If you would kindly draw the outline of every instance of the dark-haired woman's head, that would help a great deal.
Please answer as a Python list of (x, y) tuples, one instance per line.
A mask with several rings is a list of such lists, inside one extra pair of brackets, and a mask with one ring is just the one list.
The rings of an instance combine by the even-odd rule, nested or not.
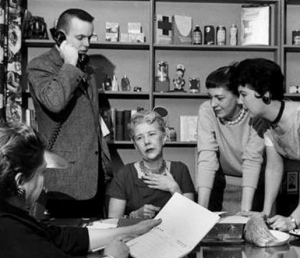
[(261, 58), (254, 58), (250, 59), (246, 59), (236, 64), (233, 71), (232, 76), (232, 81), (234, 88), (238, 90), (239, 87), (247, 87), (253, 90), (257, 93), (257, 98), (263, 98), (267, 94), (271, 100), (277, 100), (281, 101), (284, 97), (284, 76), (279, 65), (273, 61), (267, 59)]
[(208, 94), (210, 97), (211, 105), (214, 111), (216, 116), (221, 119), (230, 120), (234, 118), (241, 110), (241, 105), (239, 105), (238, 93), (237, 89), (233, 87), (231, 82), (232, 70), (232, 66), (224, 66), (214, 71), (209, 74), (206, 80), (206, 86)]
[(42, 187), (40, 184), (41, 182), (43, 186), (43, 180), (38, 179), (37, 173), (40, 169), (42, 171), (46, 168), (46, 164), (44, 156), (45, 150), (45, 145), (44, 141), (38, 133), (31, 128), (23, 124), (17, 123), (10, 123), (2, 122), (0, 125), (0, 199), (9, 199), (13, 197), (24, 197), (28, 202), (35, 201), (38, 196)]

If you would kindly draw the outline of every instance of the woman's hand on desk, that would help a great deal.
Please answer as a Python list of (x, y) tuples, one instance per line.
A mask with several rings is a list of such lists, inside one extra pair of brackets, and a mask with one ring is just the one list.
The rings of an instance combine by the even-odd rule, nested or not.
[(267, 219), (267, 221), (266, 221), (270, 228), (271, 227), (273, 229), (283, 231), (288, 231), (296, 228), (295, 222), (292, 221), (290, 217), (286, 217), (279, 215), (274, 215), (276, 216)]
[(236, 215), (240, 216), (249, 217), (265, 217), (265, 213), (263, 212), (247, 211), (241, 211), (236, 214)]
[(145, 204), (139, 209), (130, 213), (130, 217), (133, 218), (150, 218), (150, 219), (154, 217), (160, 209), (160, 207), (157, 207), (153, 205), (149, 204)]
[(181, 193), (180, 189), (177, 183), (174, 179), (172, 175), (168, 170), (166, 173), (162, 174), (155, 174), (147, 175), (143, 176), (143, 181), (147, 184), (149, 188), (157, 189), (165, 191), (167, 191), (173, 194), (176, 192)]
[(127, 245), (124, 243), (126, 242), (123, 237), (118, 237), (112, 240), (105, 249), (104, 252), (104, 256), (112, 256), (115, 258), (127, 258), (129, 254), (129, 249)]

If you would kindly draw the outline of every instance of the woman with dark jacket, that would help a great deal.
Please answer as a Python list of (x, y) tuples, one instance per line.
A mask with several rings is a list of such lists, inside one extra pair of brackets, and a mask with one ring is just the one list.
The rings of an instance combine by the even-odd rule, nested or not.
[[(126, 258), (129, 252), (124, 240), (137, 235), (143, 234), (161, 222), (159, 221), (150, 221), (148, 220), (133, 226), (113, 229), (99, 229), (51, 226), (39, 222), (29, 214), (29, 210), (38, 198), (42, 190), (44, 182), (44, 174), (47, 168), (64, 168), (68, 165), (64, 159), (50, 152), (45, 149), (45, 144), (39, 134), (26, 125), (14, 123), (2, 123), (0, 126), (0, 257), (11, 258), (16, 258), (20, 257), (25, 258), (51, 258), (74, 257), (85, 256), (89, 252), (96, 249), (107, 246), (104, 251), (104, 257)], [(46, 173), (52, 172), (48, 170)]]

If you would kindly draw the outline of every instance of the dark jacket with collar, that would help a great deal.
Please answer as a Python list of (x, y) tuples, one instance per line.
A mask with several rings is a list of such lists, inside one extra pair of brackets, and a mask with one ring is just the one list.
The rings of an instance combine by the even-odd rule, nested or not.
[[(28, 77), (30, 89), (34, 102), (39, 131), (43, 134), (48, 141), (52, 137), (57, 128), (57, 124), (63, 120), (62, 126), (58, 130), (56, 139), (53, 145), (53, 151), (65, 157), (70, 163), (70, 169), (66, 170), (54, 170), (49, 173), (45, 173), (45, 185), (48, 190), (65, 194), (79, 200), (91, 199), (95, 194), (97, 190), (97, 184), (99, 160), (99, 150), (97, 134), (95, 127), (95, 116), (93, 112), (97, 115), (99, 114), (99, 102), (96, 82), (91, 70), (86, 74), (76, 67), (69, 64), (64, 64), (56, 47), (49, 51), (33, 59), (28, 66)], [(88, 81), (88, 86), (87, 90), (89, 98), (80, 90), (83, 78)]]
[(80, 257), (85, 257), (85, 255), (88, 251), (89, 243), (87, 228), (49, 226), (38, 222), (25, 211), (16, 207), (15, 207), (4, 201), (0, 200), (0, 257), (11, 258), (57, 258)]

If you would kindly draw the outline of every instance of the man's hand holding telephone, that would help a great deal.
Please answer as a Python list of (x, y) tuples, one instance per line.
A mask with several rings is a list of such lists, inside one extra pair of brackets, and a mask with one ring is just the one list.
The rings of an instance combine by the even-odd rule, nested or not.
[(71, 44), (67, 43), (65, 34), (61, 31), (58, 31), (54, 28), (50, 29), (53, 38), (60, 50), (63, 59), (66, 64), (70, 64), (76, 66), (82, 70), (85, 71), (87, 63), (88, 63), (88, 55), (82, 53), (78, 53), (78, 50)]

